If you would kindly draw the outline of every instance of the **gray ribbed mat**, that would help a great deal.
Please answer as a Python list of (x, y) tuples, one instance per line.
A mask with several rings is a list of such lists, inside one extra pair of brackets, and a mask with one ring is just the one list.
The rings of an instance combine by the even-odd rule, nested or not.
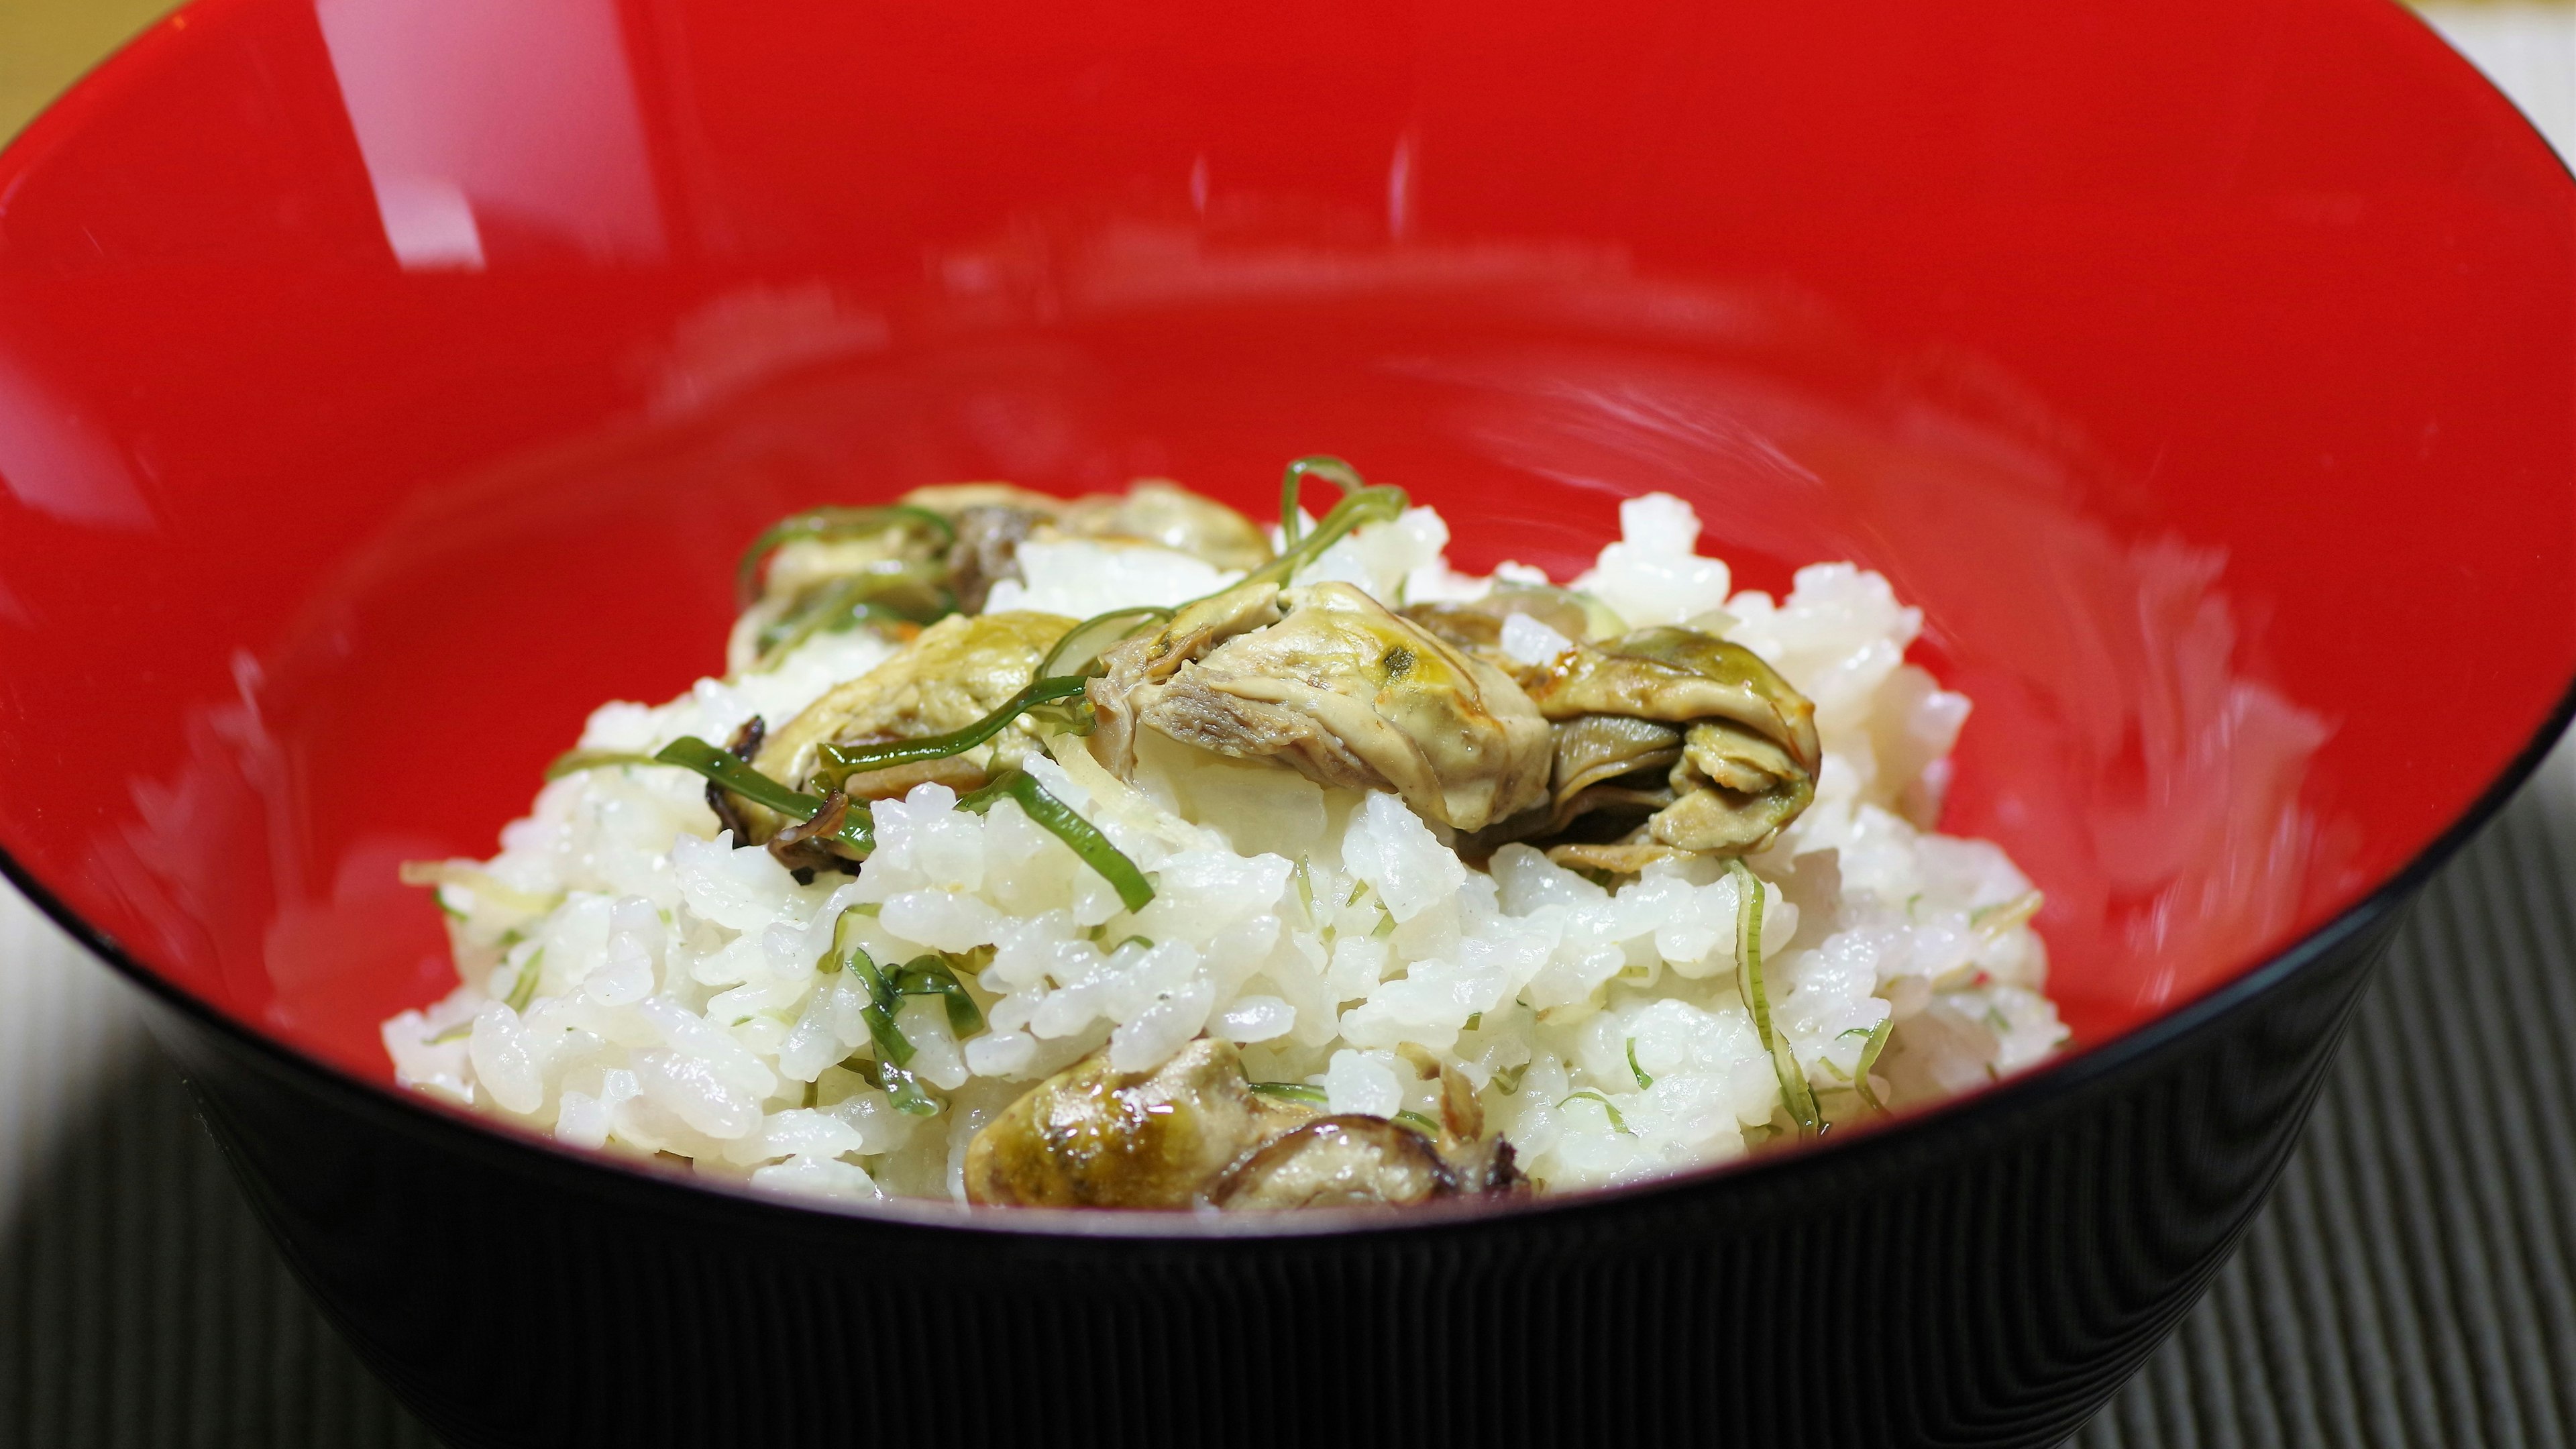
[[(2576, 1037), (2576, 748), (2563, 748), (2531, 789), (2427, 890), (2362, 1010), (2283, 1187), (2198, 1311), (2070, 1449), (2365, 1449), (2566, 1445), (2576, 1410), (2576, 1069), (2564, 1046)], [(147, 1050), (111, 1033), (99, 1049), (112, 1059), (41, 1133), (0, 1134), (19, 1151), (17, 1200), (0, 1243), (0, 1445), (63, 1449), (240, 1446), (244, 1449), (381, 1449), (434, 1443), (356, 1364), (288, 1277), (239, 1198), (170, 1070)], [(48, 933), (21, 927), (0, 944), (51, 957), (51, 972), (96, 971)]]

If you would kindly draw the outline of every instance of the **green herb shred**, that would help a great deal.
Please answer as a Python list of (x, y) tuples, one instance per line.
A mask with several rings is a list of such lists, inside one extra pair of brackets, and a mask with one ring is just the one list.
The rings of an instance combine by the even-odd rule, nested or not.
[(1039, 665), (1034, 678), (1069, 677), (1087, 678), (1099, 671), (1103, 653), (1147, 627), (1168, 622), (1176, 611), (1163, 606), (1133, 606), (1107, 611), (1080, 622), (1063, 636)]
[(900, 1005), (899, 993), (857, 939), (855, 922), (861, 918), (855, 908), (845, 908), (835, 923), (832, 946), (816, 967), (827, 972), (848, 970), (861, 985), (869, 999), (860, 1012), (880, 1059), (896, 1069), (908, 1064), (915, 1050), (896, 1023), (895, 1014)]
[(891, 984), (897, 995), (929, 995), (943, 998), (951, 1030), (961, 1038), (983, 1029), (984, 1019), (980, 1009), (946, 958), (933, 954), (916, 958), (894, 974)]
[(1877, 1095), (1870, 1081), (1870, 1071), (1888, 1041), (1894, 1019), (1892, 1009), (1890, 1014), (1869, 1030), (1854, 1071), (1854, 1081), (1857, 1092), (1874, 1109), (1886, 1114), (1890, 1109)]
[(595, 769), (630, 766), (648, 766), (660, 763), (654, 757), (634, 752), (591, 749), (574, 749), (556, 757), (546, 768), (543, 778), (549, 782), (572, 774)]
[(520, 968), (506, 1003), (515, 1012), (524, 1013), (533, 999), (541, 974), (544, 951), (540, 946)]
[(1078, 677), (1039, 678), (985, 717), (957, 730), (942, 734), (873, 745), (824, 744), (819, 748), (817, 776), (839, 787), (852, 775), (886, 769), (898, 765), (948, 758), (985, 743), (1034, 706), (1080, 695), (1087, 682)]
[(1636, 1041), (1634, 1037), (1628, 1037), (1625, 1046), (1627, 1063), (1635, 1081), (1640, 1090), (1651, 1089), (1655, 1079), (1638, 1065), (1636, 1053)]
[(1439, 1137), (1443, 1130), (1440, 1124), (1421, 1112), (1409, 1109), (1399, 1110), (1391, 1120), (1413, 1128), (1435, 1138)]
[(1814, 1093), (1784, 1034), (1774, 1028), (1763, 975), (1761, 936), (1765, 895), (1763, 884), (1739, 858), (1729, 858), (1725, 865), (1738, 886), (1737, 944), (1739, 992), (1755, 1024), (1758, 1038), (1772, 1058), (1785, 1106), (1806, 1135), (1819, 1135), (1825, 1126)]
[(746, 608), (759, 599), (761, 567), (771, 553), (788, 543), (801, 540), (830, 540), (862, 537), (895, 529), (910, 529), (923, 535), (931, 554), (943, 554), (955, 540), (955, 530), (945, 517), (926, 509), (903, 504), (880, 507), (825, 507), (790, 516), (765, 529), (744, 552), (737, 565), (737, 606)]
[(1255, 1093), (1318, 1108), (1328, 1107), (1328, 1096), (1323, 1088), (1312, 1084), (1289, 1082), (1249, 1082), (1247, 1087)]
[[(688, 769), (727, 790), (776, 812), (808, 822), (825, 809), (825, 800), (791, 788), (763, 774), (729, 752), (694, 736), (682, 736), (656, 753), (652, 762)], [(826, 839), (861, 857), (873, 850), (873, 819), (862, 804), (850, 802), (841, 828)]]
[(1033, 822), (1056, 836), (1111, 885), (1128, 911), (1140, 911), (1155, 898), (1155, 889), (1144, 873), (1095, 826), (1040, 786), (1034, 777), (1014, 768), (958, 801), (957, 808), (980, 814), (1005, 795), (1017, 802)]
[(1605, 1095), (1596, 1091), (1584, 1090), (1574, 1092), (1559, 1100), (1556, 1106), (1561, 1109), (1574, 1100), (1582, 1099), (1596, 1102), (1602, 1106), (1613, 1129), (1624, 1135), (1631, 1135), (1622, 1115), (1613, 1102)]

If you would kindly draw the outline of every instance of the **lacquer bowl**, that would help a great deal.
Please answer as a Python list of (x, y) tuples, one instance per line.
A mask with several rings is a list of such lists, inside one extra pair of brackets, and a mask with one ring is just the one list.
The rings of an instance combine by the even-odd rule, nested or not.
[[(287, 1257), (362, 1357), (457, 1446), (1024, 1443), (2051, 1445), (2080, 1424), (2186, 1310), (2275, 1180), (2351, 1005), (2411, 891), (2516, 782), (2561, 723), (2576, 662), (2576, 185), (2513, 109), (2409, 15), (2378, 0), (1846, 0), (1319, 0), (1257, 8), (1187, 3), (201, 0), (149, 31), (0, 154), (0, 837), (15, 880), (150, 996), (157, 1025)], [(1778, 589), (1800, 562), (1849, 558), (1883, 571), (1927, 619), (1919, 656), (1974, 699), (1943, 826), (2002, 842), (2034, 875), (2073, 1049), (2048, 1067), (1873, 1132), (1615, 1192), (1395, 1218), (975, 1215), (935, 1202), (836, 1213), (559, 1150), (396, 1091), (375, 1024), (452, 981), (432, 903), (395, 880), (400, 859), (486, 853), (594, 703), (665, 696), (718, 665), (733, 551), (788, 509), (982, 477), (1071, 492), (1161, 474), (1258, 507), (1286, 458), (1326, 449), (1444, 508), (1463, 564), (1576, 564), (1611, 534), (1619, 496), (1659, 488), (1693, 499), (1744, 583)]]

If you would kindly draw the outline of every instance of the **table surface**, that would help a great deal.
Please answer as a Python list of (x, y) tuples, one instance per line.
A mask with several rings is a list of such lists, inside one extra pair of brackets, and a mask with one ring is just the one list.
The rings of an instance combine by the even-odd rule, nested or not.
[[(2279, 1191), (2203, 1301), (2132, 1383), (2072, 1443), (2082, 1449), (2506, 1446), (2576, 1444), (2576, 1167), (2576, 964), (2576, 741), (2567, 743), (2501, 818), (2432, 881), (2364, 1003)], [(0, 1445), (391, 1449), (436, 1443), (353, 1359), (293, 1281), (249, 1213), (172, 1072), (136, 1025), (129, 988), (0, 886)], [(2428, 6), (2427, 14), (2566, 151), (2576, 140), (2576, 5), (2481, 3)], [(165, 8), (158, 0), (0, 0), (0, 137), (11, 133), (95, 58)]]

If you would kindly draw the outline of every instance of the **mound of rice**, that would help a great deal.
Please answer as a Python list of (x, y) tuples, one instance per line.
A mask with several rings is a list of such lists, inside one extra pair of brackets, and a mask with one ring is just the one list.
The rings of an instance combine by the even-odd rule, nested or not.
[[(721, 835), (697, 776), (669, 767), (598, 769), (549, 782), (491, 860), (436, 868), (462, 984), (441, 1003), (388, 1020), (382, 1034), (401, 1081), (591, 1149), (683, 1158), (699, 1173), (827, 1199), (963, 1195), (962, 1158), (974, 1132), (1032, 1084), (1106, 1043), (1119, 1069), (1148, 1069), (1203, 1032), (1237, 1043), (1254, 1078), (1319, 1085), (1334, 1112), (1438, 1112), (1432, 1059), (1457, 1065), (1544, 1191), (1603, 1186), (1736, 1158), (1793, 1132), (1778, 1076), (1736, 984), (1738, 886), (1715, 860), (1666, 861), (1610, 890), (1518, 844), (1471, 870), (1397, 796), (1322, 788), (1294, 773), (1152, 742), (1130, 785), (1063, 735), (1030, 770), (1152, 876), (1159, 894), (1139, 912), (1010, 801), (968, 815), (936, 784), (875, 807), (879, 847), (860, 875), (798, 884), (768, 852)], [(1772, 1014), (1829, 1118), (1954, 1095), (2041, 1060), (2066, 1037), (2048, 998), (2033, 887), (1999, 847), (1930, 830), (1968, 703), (1903, 658), (1921, 623), (1878, 575), (1843, 563), (1804, 568), (1786, 599), (1731, 591), (1727, 565), (1695, 553), (1699, 522), (1681, 500), (1653, 494), (1622, 506), (1623, 534), (1579, 580), (1635, 626), (1685, 622), (1749, 645), (1813, 700), (1825, 754), (1815, 802), (1752, 867), (1765, 883), (1761, 944)], [(764, 673), (739, 668), (659, 707), (612, 702), (590, 717), (581, 746), (646, 753), (686, 733), (721, 741), (753, 713), (777, 723), (892, 652), (863, 631), (818, 636)], [(987, 1029), (960, 1041), (937, 998), (906, 997), (898, 1024), (918, 1050), (910, 1068), (942, 1101), (935, 1116), (906, 1115), (846, 1064), (870, 1040), (851, 973), (819, 973), (835, 921), (854, 903), (869, 913), (862, 941), (880, 962), (939, 952), (966, 963)], [(988, 606), (1086, 616), (1120, 604), (1180, 604), (1229, 580), (1195, 558), (1071, 540), (1031, 546)], [(1450, 571), (1439, 514), (1421, 507), (1337, 543), (1297, 580), (1346, 579), (1391, 602), (1474, 597), (1491, 584)], [(1564, 641), (1519, 616), (1504, 647), (1543, 660)], [(1875, 1032), (1885, 1042), (1863, 1092), (1852, 1079)], [(1541, 572), (1506, 563), (1495, 578), (1540, 583)]]

